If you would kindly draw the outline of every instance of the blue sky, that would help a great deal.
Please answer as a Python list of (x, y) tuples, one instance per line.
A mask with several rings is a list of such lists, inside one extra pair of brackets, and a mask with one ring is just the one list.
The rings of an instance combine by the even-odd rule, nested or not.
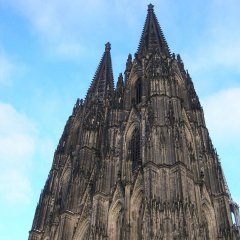
[[(84, 98), (97, 66), (104, 50), (104, 44), (109, 40), (112, 45), (112, 57), (115, 80), (119, 73), (124, 71), (127, 54), (136, 52), (146, 15), (149, 1), (141, 0), (123, 1), (91, 0), (86, 1), (78, 0), (0, 0), (0, 172), (0, 224), (1, 240), (23, 240), (27, 238), (32, 222), (36, 205), (42, 188), (47, 177), (51, 164), (54, 151), (62, 132), (67, 119), (77, 98)], [(240, 33), (239, 27), (240, 17), (239, 13), (240, 5), (240, 0), (194, 0), (162, 0), (152, 2), (155, 6), (155, 11), (169, 45), (172, 52), (180, 53), (187, 69), (192, 77), (197, 92), (204, 109), (207, 126), (214, 144), (220, 156), (223, 167), (233, 198), (240, 204), (239, 170), (240, 166)]]

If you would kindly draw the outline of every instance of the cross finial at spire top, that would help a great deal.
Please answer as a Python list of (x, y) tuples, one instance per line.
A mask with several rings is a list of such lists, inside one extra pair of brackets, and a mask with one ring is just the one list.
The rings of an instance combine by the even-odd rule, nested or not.
[(110, 51), (111, 49), (111, 45), (108, 41), (105, 45), (105, 51)]
[(154, 7), (154, 5), (150, 3), (148, 6), (148, 11), (153, 11)]

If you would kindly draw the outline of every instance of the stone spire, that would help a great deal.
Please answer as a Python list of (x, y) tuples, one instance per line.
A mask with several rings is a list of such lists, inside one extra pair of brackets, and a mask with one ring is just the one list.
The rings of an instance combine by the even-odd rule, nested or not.
[(118, 79), (117, 86), (116, 87), (116, 91), (122, 91), (123, 89), (124, 84), (123, 79), (122, 73), (120, 73)]
[(102, 103), (107, 99), (111, 98), (113, 95), (114, 88), (113, 77), (112, 66), (110, 50), (111, 50), (111, 45), (109, 42), (105, 44), (105, 51), (100, 62), (90, 87), (87, 94), (86, 99), (87, 102), (94, 100)]
[(158, 48), (158, 49), (163, 56), (167, 56), (168, 57), (170, 56), (170, 52), (169, 48), (162, 31), (155, 14), (154, 11), (154, 5), (150, 4), (148, 6), (148, 12), (143, 30), (140, 41), (138, 49), (138, 55), (142, 56), (146, 54), (146, 52), (152, 51), (153, 49)]

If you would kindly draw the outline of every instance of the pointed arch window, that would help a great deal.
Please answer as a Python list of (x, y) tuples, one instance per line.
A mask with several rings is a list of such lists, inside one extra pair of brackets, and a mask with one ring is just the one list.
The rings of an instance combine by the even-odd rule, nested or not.
[(131, 158), (132, 162), (132, 166), (133, 170), (137, 167), (138, 163), (140, 160), (140, 135), (139, 128), (138, 130), (137, 128), (133, 131), (132, 136), (130, 143)]
[(135, 85), (135, 92), (136, 104), (139, 104), (141, 102), (142, 94), (142, 82), (140, 77), (136, 82)]

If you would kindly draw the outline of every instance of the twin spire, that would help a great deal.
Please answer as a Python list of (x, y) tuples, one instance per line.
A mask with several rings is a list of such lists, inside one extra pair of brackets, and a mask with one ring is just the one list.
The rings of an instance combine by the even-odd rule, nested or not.
[[(151, 53), (153, 50), (157, 49), (163, 57), (170, 57), (170, 52), (166, 41), (154, 12), (154, 7), (151, 3), (148, 6), (148, 12), (143, 30), (138, 49), (137, 53), (139, 58), (146, 55), (147, 53)], [(104, 102), (109, 96), (109, 95), (113, 95), (114, 89), (112, 66), (110, 51), (111, 49), (111, 45), (109, 42), (105, 44), (105, 51), (100, 62), (86, 97), (86, 100), (94, 99), (100, 102)]]
[(138, 49), (138, 53), (139, 57), (143, 56), (147, 53), (157, 48), (160, 52), (162, 56), (166, 57), (170, 57), (170, 51), (165, 38), (162, 31), (155, 14), (154, 11), (154, 5), (150, 4), (148, 6), (148, 13), (145, 22), (144, 28), (141, 37)]
[(114, 88), (113, 75), (111, 57), (110, 51), (111, 49), (111, 45), (109, 42), (105, 44), (105, 51), (100, 62), (90, 87), (87, 94), (86, 99), (88, 101), (93, 99), (98, 101), (99, 102), (103, 102), (111, 95), (113, 95)]

